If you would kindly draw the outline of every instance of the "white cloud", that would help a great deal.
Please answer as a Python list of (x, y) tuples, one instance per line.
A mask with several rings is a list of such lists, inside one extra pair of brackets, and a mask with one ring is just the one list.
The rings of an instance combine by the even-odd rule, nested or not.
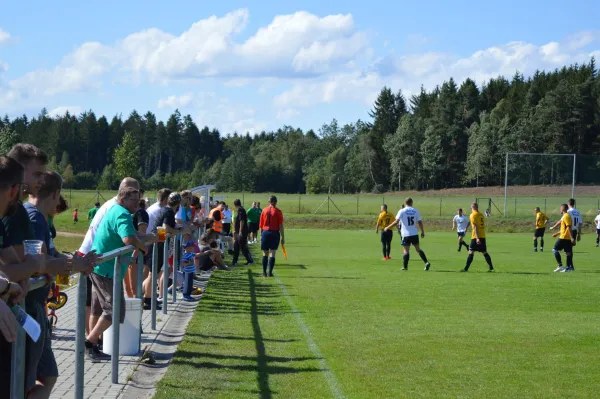
[(7, 32), (0, 28), (0, 45), (6, 43), (7, 43), (11, 40), (12, 36)]
[(180, 108), (184, 108), (191, 104), (194, 98), (193, 93), (186, 93), (186, 94), (179, 96), (172, 95), (167, 97), (168, 98), (159, 99), (157, 106), (159, 108), (169, 108), (173, 109)]
[(391, 54), (378, 60), (371, 68), (333, 74), (308, 81), (297, 82), (289, 89), (274, 97), (274, 105), (282, 111), (289, 108), (312, 107), (322, 103), (352, 100), (370, 105), (383, 85), (391, 86), (395, 90), (401, 89), (407, 96), (412, 93), (418, 93), (422, 84), (427, 89), (431, 89), (452, 77), (459, 83), (468, 77), (474, 79), (480, 85), (500, 75), (510, 78), (518, 71), (526, 75), (531, 75), (538, 69), (552, 70), (567, 64), (588, 62), (591, 56), (600, 54), (599, 50), (585, 51), (591, 44), (600, 42), (600, 34), (586, 32), (570, 37), (560, 42), (552, 42), (539, 46), (524, 42), (513, 42), (477, 51), (466, 57), (461, 57), (448, 53), (430, 52), (402, 55)]
[(68, 112), (72, 115), (78, 115), (82, 113), (84, 109), (80, 106), (60, 106), (48, 111), (49, 116), (53, 118), (62, 116), (66, 114), (66, 112)]
[(278, 111), (276, 118), (280, 120), (288, 120), (300, 115), (300, 113), (297, 109), (291, 108), (286, 108)]
[[(253, 79), (314, 77), (344, 68), (347, 63), (364, 53), (368, 53), (368, 41), (365, 34), (356, 29), (352, 15), (332, 15), (321, 17), (305, 12), (276, 16), (269, 25), (260, 28), (245, 41), (236, 40), (237, 35), (248, 26), (249, 14), (248, 9), (238, 9), (221, 17), (213, 16), (197, 21), (188, 29), (178, 35), (152, 28), (133, 33), (113, 44), (86, 42), (67, 55), (54, 68), (31, 71), (7, 83), (0, 104), (5, 103), (8, 96), (26, 102), (33, 98), (43, 102), (43, 96), (50, 97), (58, 94), (101, 90), (109, 74), (115, 75), (113, 80), (121, 83), (140, 84), (146, 81), (157, 84), (167, 84), (172, 81), (189, 82), (208, 77), (229, 79), (229, 85), (234, 87), (243, 85)], [(166, 99), (161, 105), (168, 106), (177, 99)]]

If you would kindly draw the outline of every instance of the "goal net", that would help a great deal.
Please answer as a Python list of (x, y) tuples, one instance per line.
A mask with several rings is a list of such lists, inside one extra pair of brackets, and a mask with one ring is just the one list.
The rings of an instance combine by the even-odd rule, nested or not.
[(534, 207), (540, 207), (542, 211), (552, 213), (556, 211), (560, 204), (565, 202), (575, 194), (576, 173), (577, 169), (576, 162), (577, 158), (575, 154), (516, 153), (515, 153), (507, 153), (506, 157), (503, 208), (505, 217), (532, 215)]

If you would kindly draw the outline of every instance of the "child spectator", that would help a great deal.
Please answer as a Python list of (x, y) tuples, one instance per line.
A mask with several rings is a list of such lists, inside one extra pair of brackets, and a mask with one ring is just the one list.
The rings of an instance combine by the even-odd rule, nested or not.
[(73, 213), (73, 220), (74, 224), (78, 223), (78, 210), (76, 207)]
[(182, 257), (182, 261), (184, 274), (183, 297), (184, 301), (189, 302), (194, 302), (198, 300), (191, 296), (193, 289), (193, 284), (196, 268), (194, 260), (196, 254), (194, 253), (195, 249), (195, 245), (193, 241), (188, 241), (184, 247), (184, 253)]

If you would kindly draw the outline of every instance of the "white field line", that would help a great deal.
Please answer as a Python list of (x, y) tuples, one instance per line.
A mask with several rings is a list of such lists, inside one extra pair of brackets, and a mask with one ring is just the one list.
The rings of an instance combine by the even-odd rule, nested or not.
[(334, 398), (339, 399), (345, 398), (338, 381), (334, 374), (328, 366), (326, 361), (311, 334), (301, 315), (292, 300), (284, 284), (277, 277), (277, 281), (291, 308), (296, 317), (296, 321), (299, 327), (305, 335), (308, 346), (315, 357), (319, 359), (320, 366)]

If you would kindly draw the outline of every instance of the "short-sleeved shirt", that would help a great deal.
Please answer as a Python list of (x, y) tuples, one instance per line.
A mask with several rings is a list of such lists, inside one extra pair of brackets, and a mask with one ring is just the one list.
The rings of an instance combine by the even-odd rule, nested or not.
[(260, 217), (261, 217), (261, 213), (259, 209), (257, 208), (252, 207), (247, 210), (247, 215), (249, 223), (259, 223)]
[(182, 263), (185, 264), (190, 264), (188, 265), (183, 267), (183, 272), (186, 273), (191, 273), (195, 272), (194, 258), (195, 254), (193, 253), (184, 252), (182, 256)]
[[(92, 249), (99, 254), (103, 254), (115, 250), (124, 246), (123, 239), (129, 237), (135, 237), (136, 233), (133, 227), (132, 217), (129, 211), (118, 203), (105, 214), (99, 227), (95, 235), (94, 243)], [(97, 265), (94, 269), (94, 273), (107, 278), (114, 278), (114, 261), (113, 260)], [(130, 256), (121, 257), (121, 280), (125, 277)]]
[(151, 227), (155, 221), (156, 217), (160, 212), (163, 207), (161, 206), (159, 202), (156, 202), (147, 209), (147, 211), (149, 218), (148, 224), (147, 233), (148, 234), (152, 233)]
[(91, 208), (88, 212), (88, 216), (90, 223), (92, 222), (97, 212), (98, 212), (99, 208), (93, 207), (95, 208)]
[(458, 215), (458, 214), (454, 216), (453, 221), (457, 226), (457, 232), (461, 232), (462, 233), (466, 231), (468, 227), (469, 222), (469, 218), (468, 218), (464, 215)]
[(600, 229), (600, 215), (599, 215), (597, 216), (596, 216), (595, 220), (594, 220), (596, 224), (596, 228), (599, 229)]
[(7, 236), (5, 228), (3, 223), (0, 223), (0, 249), (8, 248), (12, 245), (10, 241), (10, 238)]
[(546, 224), (548, 219), (546, 215), (542, 212), (537, 212), (536, 217), (536, 229), (541, 229), (546, 227)]
[(179, 210), (178, 210), (176, 218), (179, 219), (184, 222), (191, 221), (192, 219), (192, 212), (191, 207), (186, 209), (182, 206), (180, 206)]
[(157, 233), (157, 227), (160, 227), (166, 224), (174, 229), (176, 227), (175, 212), (172, 208), (168, 207), (162, 208), (153, 221), (150, 230), (151, 233)]
[(582, 222), (582, 218), (580, 212), (575, 208), (571, 208), (566, 212), (570, 215), (572, 222), (572, 229), (574, 230), (579, 229), (580, 225)]
[(11, 216), (2, 218), (6, 234), (10, 241), (11, 245), (22, 245), (25, 240), (35, 239), (35, 234), (31, 225), (28, 213), (23, 204), (19, 204), (15, 213)]
[(386, 211), (384, 211), (379, 214), (377, 221), (377, 225), (378, 225), (380, 229), (384, 229), (388, 226), (393, 222), (394, 218), (393, 214), (390, 213)]
[(232, 222), (232, 211), (230, 210), (224, 210), (223, 213), (223, 223), (226, 224), (231, 224)]
[(470, 221), (473, 226), (472, 227), (472, 239), (476, 239), (477, 237), (475, 233), (475, 226), (477, 227), (477, 231), (479, 238), (486, 238), (485, 229), (484, 216), (478, 211), (473, 211), (470, 216)]
[(280, 225), (283, 225), (283, 215), (281, 210), (272, 206), (270, 206), (262, 212), (260, 219), (260, 229), (267, 231), (280, 231)]
[(559, 238), (562, 240), (572, 240), (572, 237), (571, 232), (575, 227), (573, 226), (573, 222), (571, 216), (569, 213), (565, 213), (561, 219), (560, 230), (560, 234)]
[(105, 215), (113, 206), (117, 204), (117, 196), (108, 201), (99, 209), (94, 218), (87, 231), (82, 244), (79, 250), (79, 252), (85, 255), (91, 251), (95, 240), (96, 233)]
[(141, 208), (137, 210), (133, 216), (133, 223), (135, 231), (137, 232), (140, 224), (145, 224), (149, 227), (149, 216), (146, 210)]
[(234, 233), (237, 233), (236, 234), (240, 232), (240, 225), (243, 220), (244, 224), (241, 233), (242, 236), (248, 236), (249, 229), (248, 228), (248, 219), (247, 214), (244, 208), (240, 207), (237, 212), (236, 215), (234, 223)]
[(422, 219), (418, 209), (408, 206), (399, 211), (396, 216), (396, 219), (399, 220), (401, 233), (402, 237), (407, 237), (414, 236), (418, 235), (418, 222), (423, 220)]
[(34, 234), (36, 240), (43, 241), (46, 246), (48, 253), (51, 257), (56, 255), (56, 251), (53, 244), (50, 229), (47, 218), (33, 205), (31, 203), (27, 203), (23, 205), (27, 211), (31, 224)]

